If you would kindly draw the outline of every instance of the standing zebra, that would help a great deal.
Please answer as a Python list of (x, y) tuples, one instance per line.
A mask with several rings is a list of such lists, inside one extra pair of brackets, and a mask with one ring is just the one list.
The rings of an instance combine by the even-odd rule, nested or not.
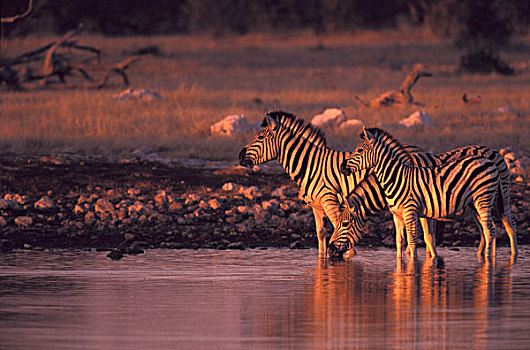
[[(377, 196), (377, 192), (383, 192), (383, 189), (367, 190), (367, 185), (370, 189), (372, 184), (366, 184), (363, 180), (348, 198), (351, 205), (338, 194), (337, 194), (341, 207), (340, 220), (334, 230), (331, 241), (334, 243), (330, 245), (330, 255), (335, 258), (341, 258), (342, 252), (357, 244), (363, 235), (363, 229), (368, 215), (376, 213), (385, 208), (380, 206), (381, 198)], [(434, 154), (421, 152), (411, 146), (405, 146), (409, 152), (415, 152), (410, 154), (414, 159), (414, 164), (423, 164), (427, 166), (437, 166), (467, 156), (479, 156), (491, 160), (496, 166), (499, 172), (501, 185), (501, 189), (497, 196), (495, 210), (497, 215), (504, 212), (505, 208), (510, 208), (510, 174), (504, 159), (500, 153), (483, 146), (471, 145), (458, 148), (444, 153)], [(394, 215), (394, 221), (396, 229), (396, 245), (399, 259), (404, 243), (403, 239), (405, 235), (403, 222)], [(506, 232), (514, 232), (514, 234), (509, 234), (512, 251), (516, 255), (517, 249), (515, 225), (509, 211), (505, 223)], [(477, 252), (478, 257), (483, 255), (485, 243), (482, 227), (476, 216), (473, 216), (479, 230), (481, 239)], [(429, 240), (431, 237), (424, 237), (429, 252), (434, 256)], [(380, 186), (378, 182), (375, 186)]]
[[(325, 258), (327, 251), (327, 246), (323, 221), (326, 216), (331, 222), (333, 227), (337, 227), (340, 219), (340, 204), (337, 198), (337, 193), (345, 197), (349, 197), (360, 182), (366, 179), (369, 189), (364, 193), (369, 199), (376, 198), (382, 198), (382, 193), (373, 175), (369, 175), (364, 171), (347, 176), (343, 175), (340, 171), (340, 165), (351, 153), (333, 150), (327, 147), (325, 135), (321, 130), (286, 112), (277, 111), (266, 114), (262, 124), (262, 129), (249, 144), (243, 147), (239, 155), (240, 165), (250, 168), (254, 166), (274, 159), (278, 159), (288, 174), (297, 184), (300, 188), (300, 197), (312, 208), (314, 216), (319, 249), (319, 256)], [(436, 255), (433, 239), (433, 229), (426, 219), (420, 220), (424, 230), (425, 240), (432, 254)], [(373, 213), (382, 210), (386, 205), (384, 201), (373, 206)], [(408, 146), (412, 155), (419, 151), (418, 147)], [(421, 156), (416, 160), (422, 164), (428, 158)], [(353, 245), (346, 256), (354, 254)]]
[[(365, 178), (366, 172), (360, 172), (350, 176), (343, 175), (340, 171), (340, 165), (346, 159), (347, 153), (333, 150), (327, 147), (325, 135), (321, 130), (286, 112), (277, 111), (266, 114), (262, 124), (263, 129), (258, 133), (250, 143), (243, 147), (239, 155), (240, 165), (250, 168), (254, 166), (277, 158), (285, 170), (300, 188), (300, 197), (312, 208), (314, 216), (319, 249), (319, 257), (326, 258), (327, 246), (323, 222), (323, 218), (327, 217), (335, 228), (339, 218), (339, 205), (336, 194), (340, 193), (347, 198), (360, 181)], [(353, 250), (348, 254), (354, 254)]]
[[(502, 190), (497, 166), (491, 161), (483, 157), (475, 156), (464, 157), (439, 166), (427, 167), (414, 166), (411, 156), (400, 143), (382, 129), (363, 129), (363, 140), (341, 166), (343, 173), (348, 174), (352, 172), (372, 170), (384, 191), (387, 203), (392, 213), (402, 218), (406, 229), (412, 257), (416, 256), (416, 235), (419, 217), (426, 217), (438, 220), (450, 220), (463, 214), (466, 209), (473, 209), (481, 225), (486, 242), (485, 257), (493, 256), (495, 233), (492, 217), (492, 211), (498, 190)], [(512, 243), (512, 256), (517, 254), (515, 230), (508, 229), (510, 218), (509, 207), (505, 207), (501, 214)]]

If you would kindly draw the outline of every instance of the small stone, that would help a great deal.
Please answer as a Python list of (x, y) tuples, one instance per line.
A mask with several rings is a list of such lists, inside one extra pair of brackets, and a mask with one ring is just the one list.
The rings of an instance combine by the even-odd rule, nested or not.
[(241, 242), (233, 242), (235, 243), (230, 243), (227, 247), (227, 249), (241, 250), (245, 250), (246, 249), (245, 245)]
[(25, 216), (20, 216), (16, 218), (15, 219), (15, 224), (20, 227), (24, 227), (23, 228), (31, 226), (33, 224), (33, 220), (31, 217)]
[(183, 204), (180, 202), (172, 202), (169, 207), (169, 211), (178, 211), (183, 209)]
[(263, 194), (260, 192), (258, 187), (256, 186), (253, 186), (249, 187), (240, 187), (239, 192), (239, 193), (243, 194), (244, 197), (250, 200), (256, 199), (257, 197), (261, 197)]
[(208, 201), (209, 206), (214, 210), (218, 210), (216, 209), (220, 208), (221, 204), (219, 203), (217, 199), (212, 199)]
[(43, 211), (48, 211), (54, 209), (55, 205), (52, 199), (47, 196), (44, 196), (38, 200), (34, 205), (35, 209)]
[(238, 206), (237, 209), (238, 212), (242, 214), (248, 213), (250, 210), (248, 206)]
[(302, 242), (303, 241), (298, 240), (296, 241), (291, 243), (289, 247), (291, 249), (299, 249), (304, 248), (304, 246)]
[(98, 199), (95, 205), (95, 212), (100, 213), (114, 213), (115, 211), (113, 204), (108, 200), (104, 198), (99, 198), (101, 199)]
[(94, 223), (96, 220), (95, 214), (94, 213), (89, 211), (89, 212), (86, 213), (84, 219), (85, 223), (90, 225)]
[(159, 190), (154, 197), (155, 202), (157, 205), (158, 206), (163, 206), (167, 205), (168, 201), (168, 198), (165, 190)]
[(113, 250), (106, 256), (113, 260), (119, 260), (124, 257), (123, 253), (118, 250)]
[(238, 191), (241, 186), (232, 182), (228, 182), (228, 183), (223, 184), (222, 189), (223, 190), (228, 192), (229, 191)]

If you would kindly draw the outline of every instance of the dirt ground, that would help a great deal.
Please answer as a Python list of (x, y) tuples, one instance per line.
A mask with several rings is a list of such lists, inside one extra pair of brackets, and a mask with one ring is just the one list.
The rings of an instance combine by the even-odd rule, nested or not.
[[(71, 248), (94, 249), (113, 249), (116, 255), (141, 253), (145, 248), (237, 249), (275, 247), (286, 247), (300, 249), (317, 246), (313, 215), (309, 207), (297, 197), (298, 189), (281, 168), (254, 172), (236, 166), (178, 161), (166, 163), (131, 159), (117, 161), (68, 155), (57, 157), (27, 157), (5, 155), (0, 158), (0, 209), (0, 241), (2, 250)], [(395, 246), (392, 219), (387, 211), (371, 218), (367, 223), (361, 246)], [(517, 223), (519, 244), (528, 244), (530, 240), (528, 214), (530, 191), (528, 184), (514, 183), (512, 187), (512, 209)], [(479, 236), (471, 221), (465, 221), (445, 224), (438, 232), (439, 244), (456, 247), (478, 245)], [(506, 234), (500, 233), (498, 246), (508, 245)], [(328, 224), (329, 235), (333, 231)]]

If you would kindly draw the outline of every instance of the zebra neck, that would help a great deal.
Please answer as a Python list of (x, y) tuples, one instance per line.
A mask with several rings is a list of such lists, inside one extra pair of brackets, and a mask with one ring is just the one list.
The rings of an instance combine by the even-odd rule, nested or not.
[(298, 136), (294, 137), (288, 134), (280, 140), (279, 153), (278, 158), (283, 167), (290, 177), (296, 182), (298, 186), (302, 187), (303, 184), (308, 182), (309, 178), (315, 173), (316, 168), (320, 168), (321, 164), (316, 163), (318, 158), (323, 156), (328, 149), (327, 147), (317, 146), (305, 138)]
[(387, 198), (393, 198), (396, 188), (402, 185), (406, 185), (407, 180), (406, 179), (415, 167), (394, 150), (389, 150), (383, 147), (379, 147), (376, 151), (376, 160), (374, 170), (374, 174), (383, 190)]
[(349, 197), (351, 202), (355, 205), (358, 210), (359, 216), (361, 220), (366, 221), (367, 216), (375, 214), (385, 209), (387, 205), (383, 192), (384, 191), (373, 175), (369, 175), (367, 178), (359, 183)]

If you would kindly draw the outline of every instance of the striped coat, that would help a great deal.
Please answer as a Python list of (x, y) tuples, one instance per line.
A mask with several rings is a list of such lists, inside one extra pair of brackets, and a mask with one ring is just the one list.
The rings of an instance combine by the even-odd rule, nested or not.
[[(486, 240), (486, 256), (491, 256), (495, 234), (492, 217), (492, 210), (495, 203), (497, 191), (503, 191), (497, 166), (487, 158), (476, 156), (465, 157), (432, 167), (418, 167), (414, 165), (411, 156), (401, 144), (387, 133), (379, 129), (364, 130), (364, 140), (354, 151), (342, 167), (345, 174), (371, 169), (384, 191), (388, 205), (393, 214), (402, 220), (406, 228), (412, 257), (415, 254), (416, 235), (419, 217), (426, 217), (438, 220), (450, 220), (462, 214), (467, 210), (472, 210), (481, 226)], [(512, 256), (517, 254), (515, 233), (507, 229), (512, 243)], [(509, 221), (509, 207), (504, 207), (503, 222)]]

